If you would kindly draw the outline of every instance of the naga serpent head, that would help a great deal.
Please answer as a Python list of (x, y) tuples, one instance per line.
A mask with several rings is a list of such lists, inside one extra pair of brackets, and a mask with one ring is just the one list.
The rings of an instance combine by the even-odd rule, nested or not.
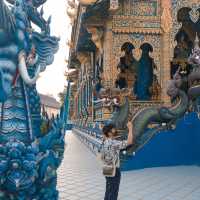
[(36, 73), (37, 75), (32, 78), (28, 73), (27, 68), (31, 63), (27, 61), (27, 57), (24, 48), (25, 38), (25, 34), (22, 29), (18, 28), (16, 24), (16, 21), (11, 11), (8, 7), (3, 0), (0, 0), (0, 102), (4, 102), (8, 98), (12, 91), (12, 87), (19, 74), (23, 80), (27, 84), (33, 84), (35, 83), (40, 71), (40, 67)]
[(194, 48), (191, 55), (190, 56), (188, 60), (191, 65), (193, 66), (193, 70), (192, 71), (189, 75), (188, 77), (189, 87), (188, 93), (189, 95), (192, 99), (196, 99), (200, 94), (200, 51), (198, 35), (196, 35), (195, 43)]
[(100, 94), (100, 99), (96, 101), (101, 102), (103, 102), (103, 104), (105, 107), (109, 107), (111, 108), (113, 106), (120, 106), (124, 105), (124, 103), (125, 97), (129, 96), (131, 93), (131, 91), (130, 90), (126, 88), (122, 89), (116, 88), (107, 88), (109, 89), (104, 89), (100, 91), (99, 96)]
[(115, 125), (117, 129), (124, 130), (122, 129), (126, 129), (126, 125), (128, 120), (129, 114), (129, 107), (128, 96), (130, 96), (131, 92), (132, 91), (126, 88), (125, 89), (113, 88), (109, 88), (106, 90), (101, 92), (100, 94), (101, 98), (99, 101), (103, 103), (103, 107), (107, 108), (111, 111), (112, 109), (112, 114), (110, 118), (106, 121), (109, 123), (111, 123)]
[[(37, 6), (38, 6), (46, 2), (37, 0), (33, 1), (17, 0), (18, 1), (10, 0), (6, 1), (14, 5), (12, 10), (6, 4), (4, 0), (0, 0), (0, 102), (5, 102), (12, 93), (12, 89), (16, 84), (19, 77), (21, 77), (25, 84), (29, 85), (33, 85), (35, 84), (40, 72), (45, 69), (45, 67), (53, 62), (54, 55), (58, 48), (58, 39), (49, 35), (49, 27), (50, 19), (47, 23), (42, 17), (43, 13), (37, 12)], [(30, 21), (35, 22), (40, 27), (43, 32), (41, 33), (33, 32), (29, 32), (31, 29), (31, 25)], [(30, 75), (30, 67), (32, 71)]]
[(194, 48), (191, 55), (190, 56), (188, 60), (190, 64), (200, 66), (200, 51), (199, 42), (198, 35), (196, 35), (195, 43)]

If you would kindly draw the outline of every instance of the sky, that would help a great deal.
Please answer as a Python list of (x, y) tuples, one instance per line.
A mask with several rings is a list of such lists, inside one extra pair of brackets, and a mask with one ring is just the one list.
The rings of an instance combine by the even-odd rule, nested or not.
[(67, 65), (65, 61), (68, 57), (68, 48), (66, 44), (70, 37), (71, 31), (71, 27), (69, 19), (66, 13), (67, 5), (67, 0), (48, 0), (44, 5), (44, 15), (45, 19), (48, 19), (48, 15), (52, 15), (51, 31), (51, 35), (55, 36), (60, 37), (60, 46), (59, 50), (55, 56), (55, 58), (53, 64), (48, 66), (44, 72), (40, 74), (40, 77), (37, 82), (37, 88), (39, 92), (39, 93), (51, 95), (58, 99), (58, 93), (63, 91), (64, 87), (65, 84), (66, 86), (66, 78), (64, 77), (64, 73), (66, 70), (66, 65)]

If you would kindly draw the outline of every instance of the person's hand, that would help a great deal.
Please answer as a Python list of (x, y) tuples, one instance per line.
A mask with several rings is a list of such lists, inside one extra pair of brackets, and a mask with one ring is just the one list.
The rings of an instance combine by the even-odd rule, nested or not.
[(128, 121), (127, 126), (129, 130), (132, 129), (133, 125), (131, 121)]

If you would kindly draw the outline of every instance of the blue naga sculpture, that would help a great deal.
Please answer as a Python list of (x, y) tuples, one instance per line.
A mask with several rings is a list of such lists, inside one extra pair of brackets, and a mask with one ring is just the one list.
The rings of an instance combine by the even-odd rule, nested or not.
[[(0, 0), (0, 200), (33, 200), (54, 200), (58, 199), (58, 193), (56, 189), (56, 171), (61, 162), (64, 149), (64, 122), (66, 118), (65, 111), (66, 110), (63, 106), (60, 116), (53, 121), (50, 128), (46, 132), (42, 132), (40, 128), (43, 121), (40, 114), (40, 99), (36, 89), (36, 81), (40, 72), (44, 71), (47, 65), (53, 63), (54, 55), (58, 49), (59, 39), (50, 35), (50, 18), (46, 21), (43, 17), (43, 8), (39, 13), (37, 9), (47, 1), (45, 0)], [(36, 25), (41, 30), (38, 32), (34, 31), (32, 24)]]
[[(181, 75), (181, 68), (178, 69), (174, 75), (173, 79), (169, 80), (169, 84), (168, 86), (167, 93), (171, 98), (171, 100), (174, 100), (171, 107), (159, 106), (152, 106), (142, 109), (135, 113), (131, 119), (133, 126), (133, 130), (132, 132), (134, 140), (133, 144), (127, 148), (127, 156), (132, 155), (132, 153), (138, 151), (158, 133), (161, 131), (168, 129), (175, 129), (178, 120), (183, 117), (186, 112), (194, 111), (199, 113), (200, 97), (200, 53), (199, 40), (197, 35), (196, 37), (192, 53), (188, 59), (188, 63), (190, 64), (190, 72), (186, 77)], [(113, 114), (110, 120), (117, 128), (122, 130), (126, 128), (126, 125), (129, 117), (129, 105), (127, 97), (118, 106), (118, 108)], [(123, 96), (123, 91), (117, 95)], [(124, 96), (128, 96), (124, 91)]]

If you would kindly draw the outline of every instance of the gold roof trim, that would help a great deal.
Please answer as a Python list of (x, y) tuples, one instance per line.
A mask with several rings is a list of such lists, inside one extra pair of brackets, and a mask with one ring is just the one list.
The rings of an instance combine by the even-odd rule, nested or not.
[(164, 32), (160, 29), (150, 28), (112, 28), (112, 31), (115, 33), (137, 33), (152, 34), (161, 34)]
[(148, 22), (146, 21), (153, 22), (159, 22), (160, 24), (161, 18), (160, 20), (160, 16), (129, 16), (123, 15), (125, 16), (119, 15), (118, 16), (116, 15), (114, 16), (113, 17), (114, 22), (116, 20), (128, 20), (141, 21)]

